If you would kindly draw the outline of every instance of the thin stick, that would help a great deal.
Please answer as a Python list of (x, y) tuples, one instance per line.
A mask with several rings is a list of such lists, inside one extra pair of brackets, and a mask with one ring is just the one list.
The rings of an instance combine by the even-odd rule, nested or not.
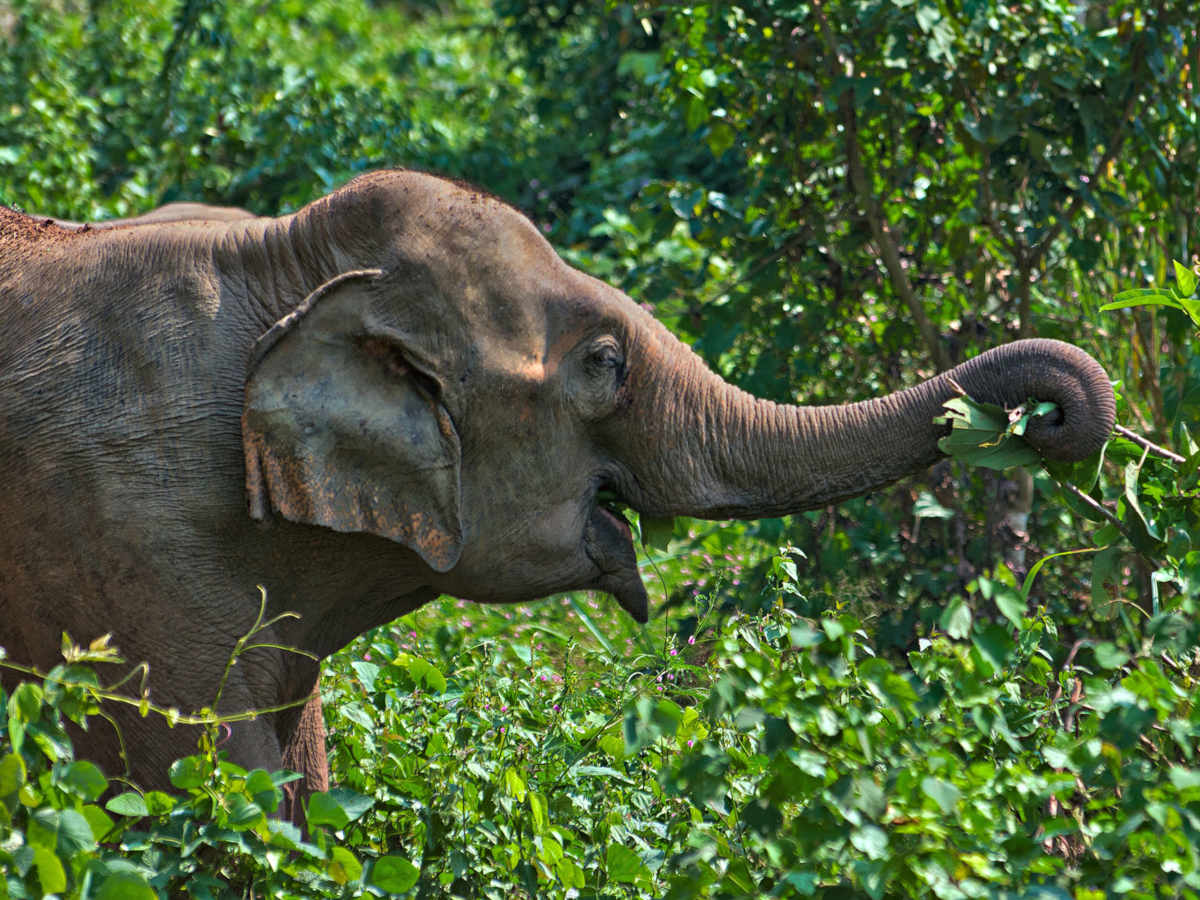
[(1119, 519), (1109, 510), (1101, 504), (1072, 484), (1064, 482), (1057, 482), (1060, 486), (1086, 505), (1099, 513), (1120, 530), (1122, 534), (1128, 537), (1128, 533)]
[(1147, 450), (1173, 462), (1182, 463), (1186, 462), (1185, 458), (1173, 452), (1155, 444), (1138, 434), (1118, 424), (1113, 427), (1117, 432)]

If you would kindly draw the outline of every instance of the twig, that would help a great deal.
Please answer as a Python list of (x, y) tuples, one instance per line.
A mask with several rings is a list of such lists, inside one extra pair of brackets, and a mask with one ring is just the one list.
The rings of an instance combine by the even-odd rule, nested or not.
[(1142, 436), (1118, 424), (1114, 426), (1115, 431), (1147, 450), (1168, 460), (1179, 463), (1186, 463), (1186, 458), (1155, 444)]
[(1060, 487), (1067, 491), (1087, 506), (1100, 514), (1116, 527), (1129, 539), (1129, 536), (1121, 521), (1112, 512), (1074, 485), (1066, 482), (1057, 481)]

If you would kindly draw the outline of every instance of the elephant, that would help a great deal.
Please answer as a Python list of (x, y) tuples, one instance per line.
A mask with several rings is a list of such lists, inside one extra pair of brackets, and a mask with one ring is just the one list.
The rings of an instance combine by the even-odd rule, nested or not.
[(53, 224), (73, 230), (107, 229), (132, 224), (145, 224), (195, 220), (216, 222), (221, 221), (231, 221), (254, 217), (253, 213), (237, 207), (216, 206), (202, 203), (185, 201), (168, 203), (149, 212), (134, 217), (113, 219), (94, 222), (81, 222), (45, 216), (29, 215), (36, 219), (48, 220)]
[[(285, 814), (302, 818), (301, 796), (328, 785), (317, 683), (319, 661), (366, 630), (397, 618), (444, 594), (484, 603), (523, 602), (578, 588), (608, 593), (638, 622), (649, 614), (631, 531), (616, 502), (647, 515), (753, 519), (819, 508), (884, 486), (940, 459), (938, 413), (960, 387), (976, 398), (1013, 407), (1031, 398), (1057, 403), (1058, 413), (1033, 419), (1025, 436), (1047, 459), (1079, 460), (1099, 451), (1113, 428), (1115, 409), (1109, 377), (1084, 350), (1055, 340), (1031, 339), (1001, 345), (921, 384), (887, 396), (836, 406), (777, 405), (730, 386), (627, 294), (566, 264), (526, 216), (482, 190), (415, 170), (366, 173), (290, 215), (135, 220), (109, 228), (73, 229), (0, 207), (0, 642), (11, 658), (45, 667), (55, 663), (64, 631), (81, 640), (111, 631), (127, 660), (148, 662), (151, 699), (186, 711), (213, 703), (232, 648), (260, 614), (260, 585), (273, 621), (227, 675), (219, 710), (275, 710), (233, 726), (222, 748), (242, 767), (291, 768), (305, 776)], [(170, 761), (195, 750), (197, 731), (115, 708), (127, 755), (109, 727), (92, 727), (80, 752), (150, 788), (163, 786)]]

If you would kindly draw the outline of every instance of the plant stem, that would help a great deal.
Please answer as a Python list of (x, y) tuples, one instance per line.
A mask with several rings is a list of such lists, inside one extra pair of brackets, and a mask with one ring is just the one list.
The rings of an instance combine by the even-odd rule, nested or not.
[(1152, 442), (1138, 434), (1119, 425), (1114, 425), (1115, 431), (1147, 450), (1165, 459), (1179, 463), (1187, 462), (1185, 458)]

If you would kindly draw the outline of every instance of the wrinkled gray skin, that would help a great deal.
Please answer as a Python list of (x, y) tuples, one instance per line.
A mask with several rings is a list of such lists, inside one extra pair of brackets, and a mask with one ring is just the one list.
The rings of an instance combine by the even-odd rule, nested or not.
[[(327, 656), (363, 631), (409, 612), (441, 593), (489, 603), (524, 601), (575, 588), (608, 591), (638, 620), (646, 619), (646, 599), (627, 525), (596, 499), (605, 488), (646, 514), (755, 519), (819, 507), (880, 487), (937, 459), (935, 415), (955, 390), (945, 375), (895, 395), (841, 407), (776, 406), (728, 386), (628, 296), (564, 264), (527, 218), (490, 196), (422, 173), (388, 171), (366, 175), (289, 217), (156, 221), (74, 232), (0, 208), (0, 641), (12, 658), (46, 667), (55, 663), (63, 630), (82, 641), (110, 631), (128, 660), (148, 660), (153, 700), (188, 711), (212, 702), (232, 646), (254, 622), (263, 585), (271, 613), (297, 611), (259, 639)], [(1113, 425), (1113, 396), (1102, 368), (1073, 345), (1037, 339), (998, 347), (948, 374), (977, 398), (1016, 406), (1030, 397), (1059, 403), (1062, 421), (1037, 420), (1027, 435), (1047, 456), (1077, 460), (1099, 449)], [(243, 766), (296, 767), (311, 790), (327, 783), (319, 704), (311, 700), (318, 664), (301, 655), (255, 648), (235, 666), (220, 702), (223, 711), (302, 704), (234, 727), (225, 748)], [(194, 750), (196, 732), (117, 710), (133, 778), (160, 787), (169, 761)], [(111, 772), (124, 769), (111, 729), (97, 721), (82, 746)]]

